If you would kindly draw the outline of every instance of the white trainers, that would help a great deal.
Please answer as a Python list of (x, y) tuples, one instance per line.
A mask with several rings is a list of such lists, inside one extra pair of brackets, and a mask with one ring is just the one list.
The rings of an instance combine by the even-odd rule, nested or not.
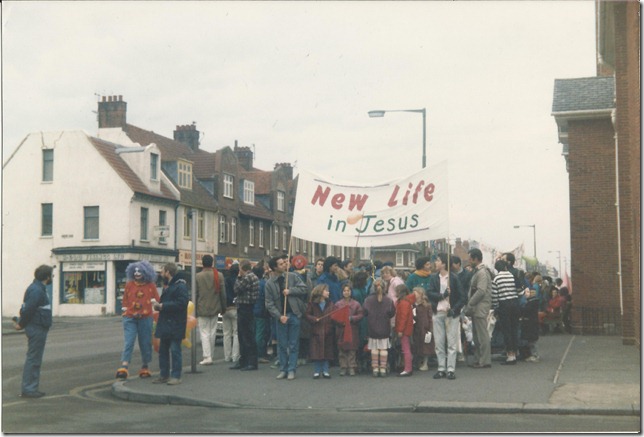
[(525, 359), (526, 362), (533, 362), (535, 363), (540, 361), (539, 357), (537, 356), (531, 356)]
[(208, 357), (209, 358), (205, 358), (200, 362), (198, 363), (201, 365), (212, 365), (213, 363), (212, 359)]

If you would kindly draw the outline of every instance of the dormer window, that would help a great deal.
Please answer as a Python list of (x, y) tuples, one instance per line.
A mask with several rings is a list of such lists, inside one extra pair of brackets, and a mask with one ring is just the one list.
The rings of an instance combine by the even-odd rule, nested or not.
[(285, 211), (285, 193), (282, 191), (277, 191), (277, 210), (280, 211)]
[(188, 162), (179, 160), (178, 163), (178, 184), (180, 188), (187, 189), (192, 189), (192, 164)]
[(244, 180), (244, 195), (243, 199), (244, 203), (254, 205), (254, 182), (249, 180)]
[(229, 174), (224, 174), (223, 177), (223, 182), (224, 186), (223, 195), (224, 197), (232, 199), (233, 197), (233, 176)]
[(155, 181), (158, 180), (159, 155), (155, 153), (151, 153), (150, 156), (150, 178)]

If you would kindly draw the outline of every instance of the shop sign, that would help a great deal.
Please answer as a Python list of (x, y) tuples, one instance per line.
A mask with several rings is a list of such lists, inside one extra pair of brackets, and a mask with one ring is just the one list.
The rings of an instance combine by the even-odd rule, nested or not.
[(106, 267), (104, 262), (66, 262), (62, 264), (62, 268), (64, 272), (73, 272), (96, 271), (104, 271)]
[[(179, 253), (179, 259), (178, 263), (187, 266), (192, 266), (192, 251), (180, 250)], [(211, 253), (206, 252), (202, 252), (196, 251), (196, 267), (202, 267), (202, 257), (206, 255), (214, 255)]]

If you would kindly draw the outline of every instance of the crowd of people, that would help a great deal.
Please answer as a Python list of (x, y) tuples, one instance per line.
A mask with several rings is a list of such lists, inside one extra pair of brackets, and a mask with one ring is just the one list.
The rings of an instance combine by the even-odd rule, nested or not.
[[(342, 261), (334, 256), (317, 259), (310, 270), (303, 257), (278, 256), (253, 265), (248, 261), (232, 264), (226, 275), (214, 268), (212, 255), (202, 258), (203, 269), (196, 277), (196, 312), (203, 356), (200, 365), (212, 365), (218, 317), (223, 320), (223, 352), (231, 370), (254, 371), (261, 364), (269, 364), (277, 370), (277, 379), (294, 380), (301, 365), (312, 363), (312, 379), (330, 379), (332, 367), (339, 367), (338, 376), (354, 376), (364, 372), (380, 378), (395, 374), (401, 377), (413, 376), (415, 370), (424, 372), (435, 366), (434, 379), (456, 380), (456, 361), (466, 361), (471, 368), (482, 369), (492, 367), (492, 346), (501, 344), (505, 355), (502, 365), (514, 365), (519, 361), (538, 362), (540, 358), (537, 345), (540, 334), (551, 328), (570, 330), (570, 295), (561, 281), (515, 268), (514, 254), (506, 252), (489, 267), (483, 264), (481, 250), (471, 249), (467, 262), (444, 253), (418, 258), (413, 272), (398, 274), (391, 263), (371, 263), (354, 266), (351, 260)], [(148, 289), (145, 262), (138, 262), (124, 296), (124, 318), (125, 344), (117, 379), (127, 379), (127, 369), (137, 331), (143, 362), (139, 377), (148, 377), (151, 348), (145, 345), (154, 312), (159, 312), (154, 336), (160, 339), (159, 357), (160, 377), (153, 382), (173, 385), (181, 382), (181, 343), (186, 331), (186, 310), (189, 298), (186, 283), (174, 265), (167, 265), (162, 272), (169, 285), (160, 297)]]

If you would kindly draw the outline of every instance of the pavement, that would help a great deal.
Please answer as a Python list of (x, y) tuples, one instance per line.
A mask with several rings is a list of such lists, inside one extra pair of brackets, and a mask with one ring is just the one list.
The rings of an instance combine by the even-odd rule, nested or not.
[[(112, 395), (125, 400), (146, 403), (212, 407), (287, 410), (309, 410), (473, 413), (491, 414), (510, 413), (539, 414), (640, 415), (641, 383), (641, 352), (637, 347), (622, 345), (620, 336), (582, 336), (566, 334), (550, 334), (539, 338), (540, 363), (520, 362), (513, 366), (501, 366), (502, 356), (494, 355), (491, 369), (473, 369), (463, 362), (457, 363), (456, 380), (434, 379), (435, 366), (424, 372), (415, 370), (411, 377), (403, 378), (392, 375), (376, 378), (368, 374), (340, 377), (338, 367), (331, 367), (331, 379), (312, 379), (313, 365), (309, 363), (298, 367), (295, 380), (277, 380), (278, 369), (271, 368), (271, 364), (260, 364), (257, 371), (229, 370), (230, 363), (223, 361), (223, 348), (215, 346), (214, 365), (200, 366), (201, 355), (199, 346), (194, 373), (190, 350), (184, 350), (184, 367), (181, 385), (151, 384), (158, 375), (158, 361), (155, 355), (151, 368), (154, 377), (140, 380), (136, 375), (138, 369), (132, 365), (132, 376), (125, 381), (116, 381), (112, 386)], [(3, 335), (12, 333), (11, 321), (3, 319)], [(74, 326), (74, 318), (66, 318), (69, 326)], [(140, 359), (135, 349), (133, 365)]]

